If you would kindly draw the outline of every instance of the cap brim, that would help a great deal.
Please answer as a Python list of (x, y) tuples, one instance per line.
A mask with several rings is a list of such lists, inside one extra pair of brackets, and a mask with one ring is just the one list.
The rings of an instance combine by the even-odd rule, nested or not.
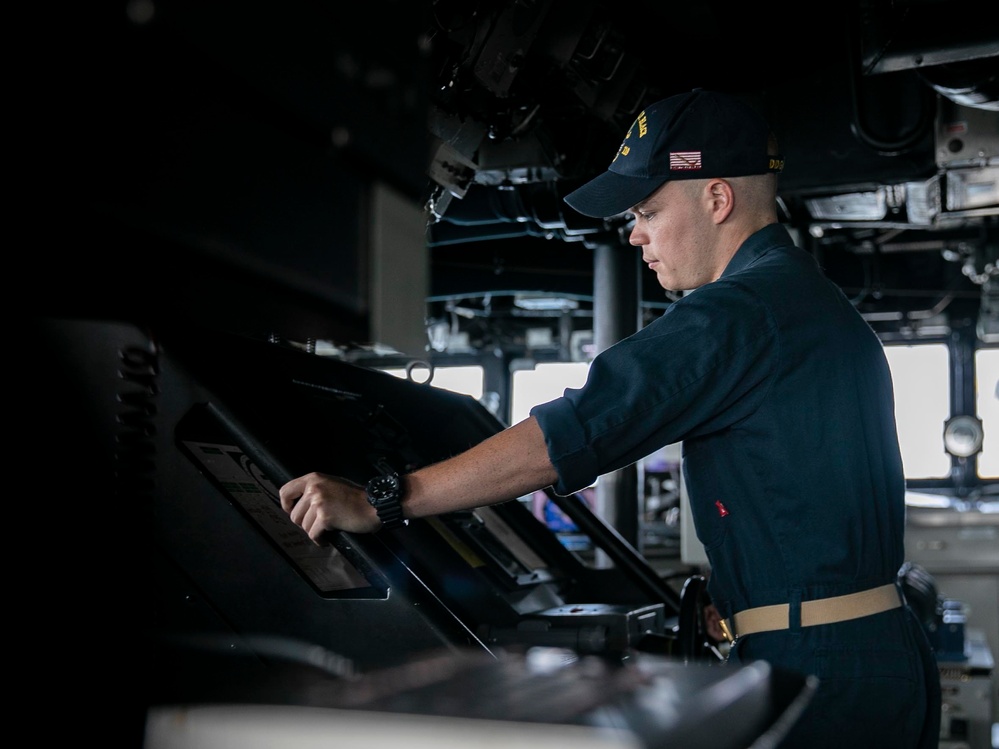
[(604, 218), (623, 213), (649, 196), (667, 180), (663, 177), (645, 178), (624, 176), (612, 171), (607, 171), (600, 175), (564, 197), (566, 203), (581, 214), (591, 217)]

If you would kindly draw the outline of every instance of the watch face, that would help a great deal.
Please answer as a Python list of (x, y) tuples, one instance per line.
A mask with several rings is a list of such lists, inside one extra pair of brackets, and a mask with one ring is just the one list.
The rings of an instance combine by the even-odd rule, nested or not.
[(368, 484), (367, 491), (369, 499), (373, 504), (398, 498), (400, 491), (400, 483), (397, 475), (382, 475), (373, 478)]

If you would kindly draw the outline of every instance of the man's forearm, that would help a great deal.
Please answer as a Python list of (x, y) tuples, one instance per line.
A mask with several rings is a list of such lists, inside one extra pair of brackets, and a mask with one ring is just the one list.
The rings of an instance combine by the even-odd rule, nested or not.
[(531, 417), (495, 435), (455, 457), (417, 470), (406, 477), (406, 492), (403, 506), (407, 517), (422, 517), (462, 509), (469, 509), (512, 499), (553, 484), (558, 476), (548, 457), (544, 436), (535, 419)]

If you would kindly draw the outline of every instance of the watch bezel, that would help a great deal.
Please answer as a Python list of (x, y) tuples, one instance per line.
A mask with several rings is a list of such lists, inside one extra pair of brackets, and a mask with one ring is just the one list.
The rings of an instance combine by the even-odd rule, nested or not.
[(385, 474), (373, 477), (368, 483), (367, 488), (367, 493), (369, 501), (372, 505), (377, 507), (379, 503), (390, 500), (394, 497), (398, 497), (401, 493), (401, 485), (398, 475), (394, 474)]

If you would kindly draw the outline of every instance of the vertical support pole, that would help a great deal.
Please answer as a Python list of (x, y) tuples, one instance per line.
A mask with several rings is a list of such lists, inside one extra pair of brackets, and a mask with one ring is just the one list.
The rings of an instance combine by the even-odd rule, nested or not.
[[(618, 244), (600, 244), (594, 251), (594, 341), (598, 353), (638, 330), (640, 322), (640, 252), (629, 246), (623, 247)], [(640, 551), (638, 472), (637, 465), (632, 465), (602, 476), (596, 486), (597, 513), (612, 525), (624, 539)]]

